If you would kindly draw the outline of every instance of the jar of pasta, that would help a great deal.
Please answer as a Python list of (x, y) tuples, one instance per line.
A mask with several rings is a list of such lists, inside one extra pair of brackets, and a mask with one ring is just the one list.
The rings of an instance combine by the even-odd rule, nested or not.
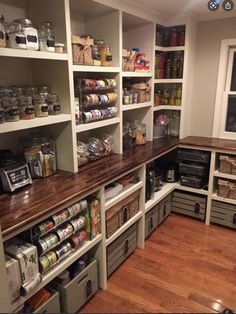
[(36, 118), (35, 117), (34, 107), (32, 103), (32, 97), (28, 96), (21, 96), (19, 99), (19, 107), (20, 119), (27, 120), (32, 119)]
[(34, 104), (35, 116), (38, 117), (47, 117), (48, 115), (48, 105), (46, 101), (46, 98), (40, 95), (35, 95), (34, 98)]
[(112, 50), (110, 46), (101, 46), (100, 49), (101, 61), (101, 65), (104, 66), (112, 66)]
[(60, 104), (58, 98), (58, 96), (54, 93), (47, 95), (47, 99), (48, 109), (49, 115), (56, 115), (61, 113), (61, 109)]

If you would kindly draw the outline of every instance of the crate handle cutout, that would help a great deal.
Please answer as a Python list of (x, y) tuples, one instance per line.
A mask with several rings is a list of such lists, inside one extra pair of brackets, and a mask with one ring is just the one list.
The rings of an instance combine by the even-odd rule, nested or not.
[(198, 214), (200, 213), (200, 203), (196, 203), (194, 209), (195, 213)]
[(92, 293), (92, 281), (90, 280), (88, 280), (86, 284), (86, 297), (88, 298)]
[(151, 216), (149, 220), (149, 230), (152, 230), (154, 225), (153, 222), (153, 217)]
[(129, 208), (125, 207), (123, 209), (123, 219), (124, 223), (128, 221), (128, 209)]
[(163, 217), (167, 216), (166, 215), (166, 205), (164, 205), (163, 213)]
[(233, 224), (236, 224), (236, 213), (234, 213), (233, 218)]
[(129, 246), (129, 240), (126, 240), (124, 246), (124, 253), (126, 254), (128, 252)]

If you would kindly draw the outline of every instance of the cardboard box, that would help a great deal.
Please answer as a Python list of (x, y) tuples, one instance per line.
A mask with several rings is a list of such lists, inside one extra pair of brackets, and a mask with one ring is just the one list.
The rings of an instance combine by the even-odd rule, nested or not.
[(6, 250), (7, 254), (18, 260), (20, 265), (22, 284), (27, 284), (34, 280), (38, 273), (39, 273), (38, 262), (37, 250), (36, 246), (33, 245), (25, 242), (17, 238), (13, 238), (7, 243), (5, 247), (5, 252)]
[(15, 259), (11, 257), (6, 255), (5, 258), (6, 271), (7, 273), (8, 286), (10, 298), (11, 303), (12, 303), (20, 297), (20, 290), (22, 282), (21, 277), (20, 267), (19, 262)]

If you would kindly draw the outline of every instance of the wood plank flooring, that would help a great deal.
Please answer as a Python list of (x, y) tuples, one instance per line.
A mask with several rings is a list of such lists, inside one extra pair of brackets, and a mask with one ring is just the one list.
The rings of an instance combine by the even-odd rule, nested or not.
[(93, 299), (82, 309), (81, 313), (158, 313), (211, 313), (220, 312), (227, 308), (236, 309), (236, 232), (215, 226), (205, 226), (204, 223), (180, 216), (172, 214), (146, 241), (144, 250), (137, 249), (108, 280), (108, 289), (104, 291), (99, 291)]

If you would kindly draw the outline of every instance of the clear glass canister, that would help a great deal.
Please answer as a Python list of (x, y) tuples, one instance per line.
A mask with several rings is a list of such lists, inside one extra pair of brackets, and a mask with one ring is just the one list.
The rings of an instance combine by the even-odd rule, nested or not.
[(33, 99), (34, 103), (35, 116), (38, 117), (47, 117), (48, 115), (48, 105), (46, 101), (46, 98), (40, 95), (35, 95)]
[(4, 23), (5, 25), (4, 15), (0, 15), (0, 47), (6, 47), (6, 31), (5, 27)]
[(42, 85), (38, 87), (38, 92), (41, 96), (46, 97), (48, 96), (51, 91), (50, 87), (46, 85)]
[(27, 120), (32, 119), (36, 118), (35, 117), (34, 107), (32, 103), (32, 97), (28, 96), (21, 96), (19, 99), (19, 107), (20, 119)]
[(39, 50), (38, 32), (36, 28), (33, 27), (31, 20), (27, 19), (17, 19), (19, 20), (15, 20), (12, 22), (17, 22), (21, 24), (23, 27), (24, 32), (26, 39), (26, 48), (29, 50)]
[(137, 119), (134, 123), (135, 133), (136, 141), (136, 145), (144, 145), (146, 142), (146, 125), (142, 123), (138, 120)]
[(55, 173), (56, 169), (56, 147), (55, 142), (52, 138), (48, 137), (33, 137), (31, 138), (27, 138), (23, 139), (24, 150), (24, 154), (25, 158), (30, 170), (32, 178), (47, 177)]
[(3, 124), (5, 122), (4, 111), (4, 110), (1, 104), (0, 105), (0, 124)]
[(103, 156), (108, 156), (112, 154), (114, 150), (114, 141), (112, 136), (108, 134), (103, 134), (101, 141), (101, 143), (103, 146)]
[(99, 49), (99, 46), (98, 45), (94, 45), (93, 48), (93, 54), (94, 66), (101, 66), (101, 57)]
[(3, 105), (5, 121), (8, 122), (12, 122), (19, 121), (20, 119), (18, 104), (18, 102), (16, 98), (9, 96), (7, 96), (2, 98), (2, 105)]
[(39, 31), (39, 47), (41, 51), (55, 52), (55, 40), (53, 31), (52, 24), (51, 22), (46, 22), (40, 26)]
[(54, 93), (47, 95), (47, 100), (49, 115), (56, 115), (61, 113), (61, 109), (60, 104), (58, 98), (58, 96)]
[(85, 143), (78, 141), (77, 144), (77, 155), (78, 165), (79, 167), (88, 163), (88, 154), (89, 156), (87, 146)]
[(112, 66), (112, 50), (110, 46), (102, 46), (100, 47), (101, 61), (101, 65), (104, 66)]
[(12, 48), (25, 49), (27, 48), (26, 41), (26, 37), (23, 26), (20, 22), (15, 22), (17, 21), (13, 22), (9, 25), (8, 33), (9, 39), (9, 47)]
[(88, 157), (90, 161), (96, 160), (102, 157), (103, 150), (103, 146), (100, 141), (100, 140), (94, 137), (90, 138), (89, 137), (88, 144), (88, 151), (89, 155)]

